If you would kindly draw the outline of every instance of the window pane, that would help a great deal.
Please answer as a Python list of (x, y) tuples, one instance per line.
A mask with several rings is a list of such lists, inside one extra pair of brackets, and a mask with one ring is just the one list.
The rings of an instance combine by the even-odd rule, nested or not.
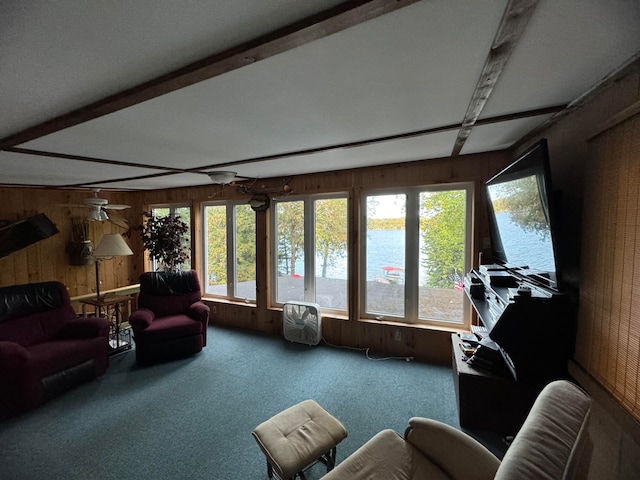
[(368, 314), (404, 316), (405, 291), (404, 286), (405, 248), (406, 195), (377, 195), (367, 197), (366, 238), (366, 290), (365, 309)]
[(315, 201), (315, 251), (316, 301), (320, 306), (343, 310), (347, 310), (347, 277), (348, 269), (347, 246), (347, 199), (343, 198), (324, 199)]
[(255, 213), (249, 205), (235, 205), (235, 281), (234, 296), (240, 298), (256, 300), (256, 222)]
[[(179, 216), (181, 221), (187, 225), (188, 229), (183, 238), (187, 248), (188, 259), (179, 266), (183, 270), (187, 270), (191, 269), (191, 228), (190, 230), (191, 217), (190, 213), (191, 211), (190, 207), (177, 207), (169, 206), (167, 207), (151, 207), (151, 211), (155, 217), (162, 218), (171, 215)], [(158, 270), (160, 266), (157, 260), (152, 258), (151, 260), (151, 267), (154, 271)]]
[(185, 235), (185, 241), (189, 247), (187, 252), (189, 257), (182, 266), (182, 270), (187, 270), (191, 269), (191, 238), (191, 211), (190, 207), (179, 207), (175, 209), (175, 214), (179, 216), (182, 221), (189, 227)]
[(454, 190), (452, 191), (424, 192), (420, 193), (420, 248), (419, 261), (420, 267), (419, 290), (419, 319), (425, 319), (463, 323), (463, 301), (462, 280), (464, 273), (465, 247), (466, 190)]
[(206, 249), (206, 292), (211, 294), (227, 296), (227, 249), (226, 206), (207, 206), (204, 211), (205, 213), (205, 222), (207, 246)]
[(278, 202), (276, 211), (277, 245), (276, 261), (277, 269), (276, 301), (282, 303), (293, 300), (298, 301), (304, 301), (304, 201), (291, 201), (289, 202)]

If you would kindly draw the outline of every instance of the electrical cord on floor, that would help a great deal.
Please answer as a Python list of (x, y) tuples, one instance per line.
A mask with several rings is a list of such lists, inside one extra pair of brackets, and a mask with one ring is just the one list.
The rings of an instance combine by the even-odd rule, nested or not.
[(366, 358), (372, 361), (398, 360), (404, 360), (407, 362), (413, 361), (414, 357), (410, 356), (394, 356), (375, 358), (371, 357), (369, 353), (370, 351), (370, 347), (363, 348), (346, 346), (341, 346), (329, 343), (322, 336), (322, 341), (327, 345), (336, 348), (340, 348), (353, 350), (360, 351), (364, 351)]

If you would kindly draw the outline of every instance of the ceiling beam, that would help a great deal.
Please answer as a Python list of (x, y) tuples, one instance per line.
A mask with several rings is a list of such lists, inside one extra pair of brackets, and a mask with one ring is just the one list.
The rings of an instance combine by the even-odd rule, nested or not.
[(419, 0), (350, 0), (311, 16), (226, 50), (212, 55), (154, 79), (24, 130), (0, 140), (0, 151), (123, 109), (243, 67), (359, 24), (417, 2)]
[[(182, 170), (166, 168), (171, 171), (155, 174), (150, 174), (118, 179), (104, 180), (79, 184), (66, 185), (62, 188), (77, 188), (121, 181), (132, 181), (165, 176), (182, 173), (206, 174), (208, 171), (235, 166), (262, 162), (298, 156), (310, 155), (338, 149), (356, 148), (386, 142), (430, 135), (453, 130), (460, 129), (461, 124), (457, 123), (436, 127), (358, 141), (281, 153), (265, 156), (243, 159)], [(475, 124), (477, 125), (487, 125), (545, 115), (553, 115), (565, 109), (565, 104), (480, 119)], [(125, 163), (111, 160), (97, 159), (101, 163), (108, 163), (112, 164)], [(143, 164), (127, 164), (131, 166), (137, 166), (141, 168), (154, 168)], [(32, 154), (38, 151), (14, 148), (9, 151), (23, 150)], [(68, 156), (72, 159), (83, 159), (87, 161), (92, 161), (90, 157), (75, 158), (77, 156)], [(57, 154), (57, 158), (67, 158), (66, 154)], [(40, 153), (46, 156), (46, 152)]]
[(15, 147), (13, 147), (4, 149), (6, 152), (37, 156), (72, 160), (121, 166), (151, 169), (166, 171), (172, 173), (184, 173), (189, 171), (172, 167), (166, 167), (154, 165), (142, 164), (131, 162), (105, 159), (97, 157), (92, 157), (61, 153)]
[[(363, 147), (375, 144), (430, 135), (462, 128), (460, 123), (456, 123), (415, 131), (407, 132), (364, 140), (308, 149), (265, 156), (231, 161), (220, 164), (206, 166), (190, 170), (194, 173), (202, 173), (202, 171), (234, 166), (280, 159), (289, 157), (310, 155), (332, 150)], [(566, 108), (566, 105), (557, 105), (549, 107), (486, 118), (477, 121), (476, 125), (489, 125), (509, 121), (538, 116), (554, 114), (559, 112)]]
[(511, 54), (515, 49), (538, 3), (538, 0), (510, 0), (506, 8), (496, 35), (464, 118), (452, 152), (452, 156), (459, 155), (464, 145), (496, 85)]

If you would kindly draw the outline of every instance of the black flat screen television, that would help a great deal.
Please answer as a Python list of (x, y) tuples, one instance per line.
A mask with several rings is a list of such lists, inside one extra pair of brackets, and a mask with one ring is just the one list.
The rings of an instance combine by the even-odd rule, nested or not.
[(557, 254), (556, 212), (553, 201), (547, 141), (543, 139), (537, 143), (508, 167), (486, 182), (485, 186), (489, 209), (489, 221), (493, 261), (521, 273), (534, 282), (557, 291), (561, 290), (561, 279)]

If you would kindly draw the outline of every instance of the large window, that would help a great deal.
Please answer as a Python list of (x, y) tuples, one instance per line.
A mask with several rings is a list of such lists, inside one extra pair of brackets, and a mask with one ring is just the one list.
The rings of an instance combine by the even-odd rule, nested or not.
[(470, 266), (471, 220), (471, 186), (457, 186), (405, 189), (368, 194), (364, 195), (363, 234), (363, 257), (362, 268), (364, 281), (362, 285), (364, 316), (383, 320), (409, 322), (463, 323), (465, 303), (462, 288), (462, 278)]
[(318, 303), (322, 308), (343, 312), (347, 310), (347, 283), (348, 261), (347, 248), (348, 200), (345, 194), (330, 196), (311, 196), (294, 198), (278, 199), (274, 202), (273, 231), (275, 231), (273, 249), (275, 253), (273, 270), (274, 302), (279, 305), (291, 301), (306, 301)]
[[(150, 206), (150, 212), (155, 216), (159, 218), (172, 215), (177, 217), (189, 227), (185, 236), (185, 243), (189, 246), (188, 251), (189, 259), (181, 265), (182, 270), (189, 270), (192, 268), (191, 253), (191, 208), (188, 206), (177, 204), (164, 204), (160, 205), (154, 205)], [(153, 259), (150, 259), (152, 272), (158, 270), (159, 266), (157, 260)]]
[(204, 257), (206, 277), (205, 290), (207, 294), (250, 302), (256, 300), (256, 220), (255, 213), (247, 203), (227, 203), (221, 204), (213, 204), (204, 206), (203, 212), (204, 222)]

